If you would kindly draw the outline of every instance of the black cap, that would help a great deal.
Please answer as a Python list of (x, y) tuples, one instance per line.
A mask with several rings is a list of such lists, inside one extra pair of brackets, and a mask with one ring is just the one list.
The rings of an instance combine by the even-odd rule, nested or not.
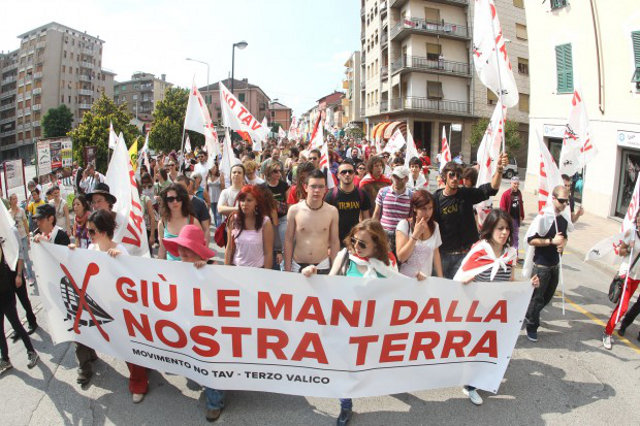
[(50, 204), (46, 203), (37, 207), (36, 212), (33, 216), (34, 219), (38, 219), (45, 218), (53, 216), (55, 216), (55, 208)]
[(110, 194), (110, 189), (108, 185), (100, 182), (95, 185), (93, 192), (86, 194), (86, 198), (91, 203), (93, 195), (99, 194), (104, 196), (111, 205), (115, 204), (117, 200), (116, 197)]

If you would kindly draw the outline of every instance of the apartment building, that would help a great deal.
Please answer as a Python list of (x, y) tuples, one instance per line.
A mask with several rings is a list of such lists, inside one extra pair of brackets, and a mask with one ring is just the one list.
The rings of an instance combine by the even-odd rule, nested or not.
[[(263, 118), (269, 114), (269, 106), (270, 98), (266, 94), (259, 86), (249, 83), (247, 78), (240, 80), (234, 79), (233, 92), (238, 99), (251, 113), (258, 121), (262, 121)], [(205, 87), (198, 88), (210, 110), (212, 121), (218, 125), (222, 125), (222, 113), (220, 101), (220, 95), (219, 82)], [(231, 89), (231, 78), (222, 80), (223, 85), (230, 91)]]
[(290, 127), (292, 118), (292, 109), (281, 103), (276, 101), (274, 101), (269, 103), (269, 114), (268, 121), (271, 126), (277, 123), (286, 131), (288, 131)]
[[(465, 161), (473, 160), (469, 137), (472, 125), (480, 118), (491, 116), (495, 99), (476, 77), (472, 59), (472, 42), (473, 0), (361, 0), (362, 49), (361, 58), (361, 109), (367, 121), (369, 138), (387, 138), (404, 123), (410, 128), (417, 146), (427, 148), (434, 157), (439, 152), (442, 128), (448, 133), (453, 154), (462, 153)], [(518, 63), (518, 57), (522, 58), (522, 63), (528, 65), (526, 50), (526, 29), (523, 2), (515, 0), (495, 0), (505, 36), (510, 42), (508, 47), (511, 63)], [(513, 108), (509, 112), (509, 118), (521, 122), (526, 131), (527, 113)], [(516, 77), (523, 94), (528, 95), (528, 74), (524, 72)], [(523, 96), (523, 110), (528, 109), (528, 96)], [(516, 36), (517, 28), (524, 31), (520, 38)]]
[[(12, 107), (15, 111), (15, 127), (0, 127), (0, 152), (3, 158), (31, 158), (34, 154), (34, 144), (42, 134), (40, 119), (47, 110), (63, 104), (67, 105), (74, 114), (74, 126), (80, 122), (84, 113), (90, 110), (93, 103), (103, 91), (109, 96), (113, 97), (113, 79), (115, 74), (102, 68), (102, 52), (104, 41), (85, 32), (76, 30), (57, 23), (52, 22), (19, 35), (20, 45), (18, 50), (15, 101)], [(2, 68), (2, 75), (8, 75), (8, 80), (13, 79), (13, 62), (8, 69)], [(8, 101), (3, 107), (10, 109)]]
[(344, 113), (342, 127), (355, 126), (361, 127), (363, 122), (361, 114), (360, 94), (361, 80), (360, 69), (361, 71), (361, 59), (359, 50), (351, 54), (349, 58), (345, 63), (345, 77), (343, 81), (343, 88), (346, 92), (342, 101)]
[(532, 191), (538, 189), (539, 161), (539, 149), (536, 131), (544, 141), (555, 160), (559, 160), (568, 115), (576, 87), (581, 88), (581, 99), (585, 104), (590, 124), (590, 139), (598, 154), (586, 167), (581, 177), (583, 182), (576, 190), (576, 199), (583, 204), (585, 210), (602, 217), (624, 217), (640, 172), (640, 16), (637, 0), (618, 0), (614, 7), (606, 0), (579, 1), (553, 0), (544, 3), (536, 2), (527, 3), (527, 18), (529, 41), (531, 84), (535, 89), (531, 94), (530, 131), (528, 152), (530, 165), (527, 170), (526, 189)]
[(0, 161), (18, 157), (18, 149), (16, 145), (16, 110), (17, 78), (19, 55), (19, 50), (0, 54)]
[(166, 81), (166, 74), (161, 74), (161, 78), (156, 78), (154, 74), (142, 72), (135, 72), (128, 81), (114, 83), (114, 100), (116, 104), (126, 104), (129, 112), (134, 118), (138, 122), (146, 123), (152, 121), (152, 115), (157, 103), (163, 100), (167, 89), (174, 85)]

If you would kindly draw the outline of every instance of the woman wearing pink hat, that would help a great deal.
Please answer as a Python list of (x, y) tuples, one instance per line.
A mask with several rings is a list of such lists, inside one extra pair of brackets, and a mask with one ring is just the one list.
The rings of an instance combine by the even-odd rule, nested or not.
[[(196, 268), (200, 268), (207, 264), (207, 260), (215, 256), (215, 252), (207, 247), (204, 243), (204, 234), (201, 226), (191, 225), (185, 225), (181, 230), (178, 236), (173, 238), (163, 238), (162, 243), (169, 254), (181, 259), (184, 262), (193, 263)], [(206, 387), (204, 390), (207, 410), (205, 418), (209, 421), (214, 421), (218, 419), (224, 406), (224, 391)]]

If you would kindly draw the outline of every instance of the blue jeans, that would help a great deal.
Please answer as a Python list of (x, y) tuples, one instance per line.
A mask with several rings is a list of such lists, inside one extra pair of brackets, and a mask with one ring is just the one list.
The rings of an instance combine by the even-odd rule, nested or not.
[(32, 269), (32, 263), (29, 257), (28, 250), (28, 236), (24, 236), (26, 237), (21, 238), (20, 245), (20, 249), (22, 256), (24, 260), (24, 269), (26, 278), (29, 279), (36, 278)]
[(452, 279), (460, 267), (461, 263), (463, 259), (466, 255), (466, 253), (456, 254), (441, 253), (441, 258), (442, 264), (443, 274), (445, 278)]
[(351, 398), (341, 398), (340, 401), (341, 409), (344, 410), (352, 410), (353, 403)]
[(222, 221), (221, 215), (218, 211), (217, 206), (217, 202), (211, 202), (210, 206), (211, 214), (212, 218), (213, 218), (214, 224), (217, 228)]
[(206, 400), (206, 407), (208, 410), (221, 409), (224, 407), (224, 399), (225, 391), (211, 388), (205, 387), (204, 392)]

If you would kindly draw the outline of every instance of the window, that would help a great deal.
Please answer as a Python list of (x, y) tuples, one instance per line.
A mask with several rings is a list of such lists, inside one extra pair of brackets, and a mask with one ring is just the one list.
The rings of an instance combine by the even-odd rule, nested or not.
[(440, 13), (439, 9), (433, 8), (425, 7), (425, 20), (427, 21), (439, 23), (440, 21)]
[(640, 31), (633, 31), (632, 34), (632, 42), (634, 55), (635, 69), (634, 74), (631, 81), (636, 83), (636, 89), (640, 91)]
[(427, 95), (428, 99), (435, 99), (439, 100), (443, 99), (442, 83), (438, 81), (427, 81)]
[(557, 85), (557, 93), (573, 93), (573, 80), (572, 57), (572, 44), (563, 44), (555, 47), (556, 55)]
[(561, 8), (567, 6), (568, 2), (567, 0), (550, 0), (551, 11), (552, 10), (553, 10)]
[(489, 89), (488, 88), (486, 89), (487, 95), (487, 104), (490, 105), (494, 105), (497, 103), (498, 99), (495, 93)]
[(527, 30), (526, 25), (516, 23), (516, 38), (522, 40), (527, 40)]
[(528, 59), (518, 57), (518, 71), (520, 74), (527, 75), (529, 74), (528, 63)]
[(427, 58), (428, 60), (437, 61), (441, 55), (442, 49), (441, 45), (437, 44), (427, 43), (426, 46)]
[(524, 0), (513, 0), (513, 5), (516, 7), (520, 8), (524, 8)]
[(529, 95), (527, 94), (520, 93), (519, 96), (519, 100), (518, 107), (520, 111), (525, 112), (529, 112)]
[(243, 93), (239, 93), (238, 95), (238, 99), (240, 102), (244, 102), (245, 100), (245, 94)]

